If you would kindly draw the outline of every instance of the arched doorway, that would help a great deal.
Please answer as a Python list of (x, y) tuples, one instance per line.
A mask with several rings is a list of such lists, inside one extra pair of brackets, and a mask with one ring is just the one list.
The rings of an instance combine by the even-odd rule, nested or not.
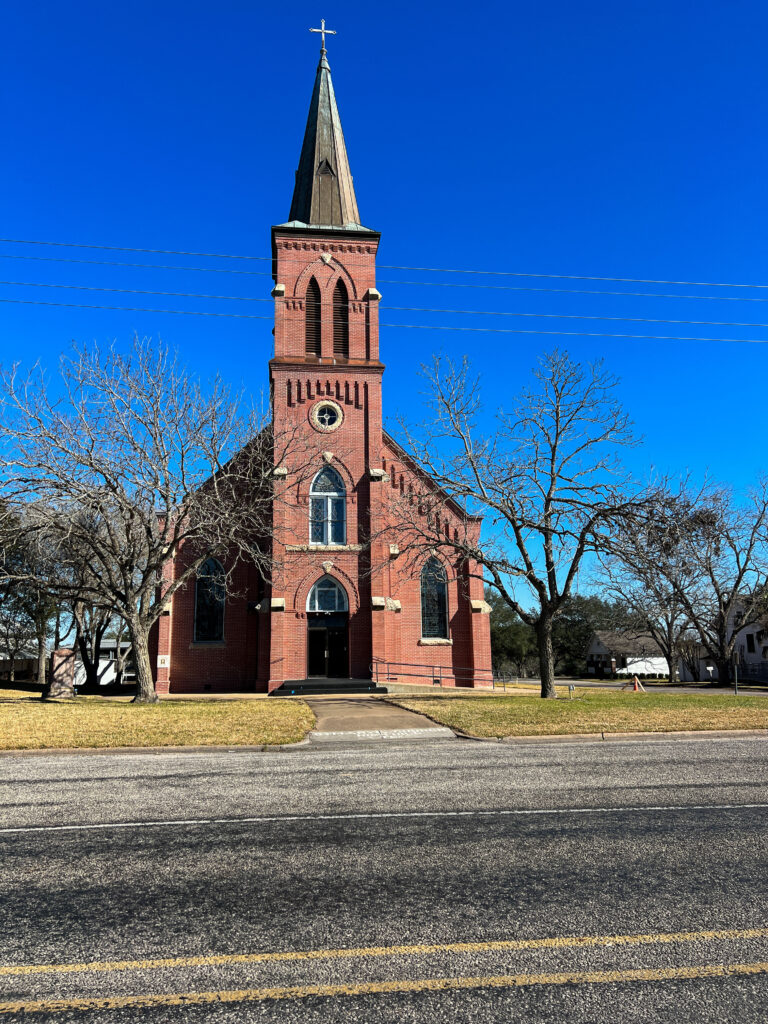
[(325, 575), (315, 583), (307, 598), (307, 617), (308, 625), (307, 648), (307, 677), (349, 678), (348, 627), (348, 601), (346, 591), (332, 576)]

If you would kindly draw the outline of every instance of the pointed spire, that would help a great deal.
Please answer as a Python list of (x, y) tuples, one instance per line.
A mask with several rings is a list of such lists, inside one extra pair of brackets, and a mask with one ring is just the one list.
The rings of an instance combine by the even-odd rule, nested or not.
[(295, 185), (289, 221), (310, 226), (361, 229), (361, 224), (341, 124), (325, 49), (323, 45), (317, 71)]

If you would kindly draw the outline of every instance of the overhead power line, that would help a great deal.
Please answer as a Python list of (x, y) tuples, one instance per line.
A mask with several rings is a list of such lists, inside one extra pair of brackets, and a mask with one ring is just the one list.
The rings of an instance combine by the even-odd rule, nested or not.
[(194, 267), (184, 265), (150, 264), (116, 261), (79, 259), (69, 257), (34, 256), (32, 255), (0, 253), (0, 258), (18, 260), (72, 264), (79, 264), (126, 268), (155, 269), (191, 272), (200, 272), (252, 276), (273, 276), (267, 271), (254, 271), (231, 268)]
[[(756, 289), (768, 289), (768, 284), (701, 281), (670, 279), (643, 279), (619, 277), (531, 272), (405, 266), (379, 264), (381, 269), (405, 270), (418, 272), (510, 277), (639, 284), (674, 285), (705, 287)], [(87, 243), (1, 238), (0, 243), (94, 249), (98, 250), (201, 257), (205, 258), (271, 262), (272, 257), (208, 252), (144, 248)]]
[(139, 307), (95, 304), (70, 303), (51, 301), (0, 297), (0, 303), (25, 304), (41, 306), (114, 311), (133, 311), (151, 313), (196, 316), (226, 318), (246, 319), (273, 320), (272, 316), (268, 315), (246, 314), (187, 310), (161, 309), (146, 307)]
[[(610, 321), (627, 324), (677, 324), (698, 327), (731, 327), (768, 328), (768, 324), (742, 323), (735, 321), (693, 321), (689, 319), (670, 319), (646, 316), (616, 316), (598, 313), (559, 313), (521, 312), (493, 309), (457, 309), (423, 306), (397, 306), (381, 305), (379, 309), (388, 309), (398, 312), (433, 313), (445, 313), (469, 316), (523, 316), (533, 319), (588, 319), (592, 321)], [(96, 292), (108, 292), (124, 295), (157, 295), (167, 298), (196, 299), (213, 299), (235, 302), (272, 302), (271, 298), (248, 295), (217, 295), (205, 292), (169, 292), (135, 288), (115, 288), (99, 285), (65, 285), (34, 281), (0, 281), (0, 285), (21, 288), (53, 288), (65, 291)], [(354, 304), (347, 301), (346, 306)]]
[(409, 285), (458, 289), (472, 289), (540, 293), (549, 293), (605, 296), (677, 299), (710, 300), (717, 301), (768, 303), (768, 298), (742, 295), (737, 296), (644, 292), (616, 290), (562, 288), (555, 287), (502, 285), (448, 282), (412, 281), (389, 279), (379, 279), (378, 284), (397, 285)]
[(594, 320), (687, 325), (768, 328), (768, 323), (751, 323), (677, 319), (626, 317), (610, 315), (598, 315), (555, 313), (521, 312), (482, 310), (472, 310), (436, 308), (387, 306), (383, 305), (379, 308), (397, 311), (407, 311), (469, 315), (485, 315), (511, 317), (544, 318)]
[[(563, 288), (538, 286), (461, 283), (454, 281), (435, 282), (431, 281), (416, 281), (397, 279), (379, 279), (378, 284), (484, 290), (542, 293), (577, 294), (608, 296), (677, 299), (764, 303), (768, 303), (768, 298), (742, 295), (737, 296), (642, 292), (619, 290)], [(207, 267), (86, 259), (6, 253), (0, 253), (0, 259), (137, 269), (151, 269), (246, 276), (273, 277), (269, 271), (246, 270), (230, 267)]]
[[(419, 312), (457, 315), (515, 317), (538, 319), (568, 319), (661, 324), (756, 328), (768, 328), (768, 323), (655, 318), (625, 317), (613, 315), (526, 312), (423, 307), (409, 307), (382, 305), (378, 308), (395, 311)], [(125, 294), (148, 295), (231, 301), (258, 302), (273, 302), (271, 298), (249, 296), (183, 292), (55, 283), (4, 280), (0, 280), (0, 286), (33, 287), (67, 290), (79, 290)]]
[(86, 243), (0, 238), (0, 242), (16, 244), (47, 246), (55, 247), (92, 249), (106, 251), (114, 251), (153, 254), (190, 256), (223, 259), (271, 261), (271, 257), (264, 257), (247, 255), (241, 256), (230, 254), (145, 248)]
[[(398, 324), (381, 323), (380, 326), (390, 329), (404, 329), (503, 334), (508, 335), (535, 335), (581, 337), (596, 337), (641, 340), (663, 340), (747, 344), (768, 344), (768, 339), (682, 336), (669, 336), (599, 332), (591, 332), (483, 327), (465, 327), (461, 326)], [(269, 315), (245, 314), (188, 310), (180, 310), (94, 304), (69, 303), (41, 300), (10, 298), (0, 297), (0, 302), (5, 303), (53, 307), (123, 311), (132, 311), (161, 314), (243, 319), (254, 319), (271, 321), (273, 317)]]
[(0, 285), (24, 287), (37, 287), (70, 290), (79, 290), (103, 292), (145, 295), (154, 295), (166, 297), (183, 297), (205, 299), (253, 302), (273, 302), (273, 298), (261, 297), (250, 297), (235, 295), (224, 295), (204, 293), (194, 293), (156, 290), (123, 288), (106, 286), (79, 285), (71, 284), (0, 280)]

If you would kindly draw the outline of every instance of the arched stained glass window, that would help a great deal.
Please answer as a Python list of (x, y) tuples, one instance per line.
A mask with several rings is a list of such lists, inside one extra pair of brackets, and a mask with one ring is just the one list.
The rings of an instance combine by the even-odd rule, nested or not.
[(421, 573), (421, 595), (422, 637), (448, 639), (447, 591), (447, 574), (441, 562), (433, 556), (425, 564)]
[(339, 279), (335, 287), (333, 295), (333, 329), (334, 355), (345, 358), (349, 358), (349, 308), (348, 293), (343, 281)]
[(325, 575), (314, 585), (307, 599), (307, 612), (340, 612), (348, 610), (347, 596), (343, 587), (331, 576)]
[(224, 637), (224, 612), (226, 595), (225, 576), (222, 566), (215, 558), (208, 558), (197, 572), (195, 603), (194, 638), (195, 642), (222, 642)]
[(309, 283), (305, 303), (305, 352), (309, 355), (321, 356), (321, 297), (319, 285), (313, 277)]
[(329, 466), (325, 466), (315, 477), (310, 488), (310, 543), (321, 544), (346, 544), (346, 496), (344, 484), (339, 474)]

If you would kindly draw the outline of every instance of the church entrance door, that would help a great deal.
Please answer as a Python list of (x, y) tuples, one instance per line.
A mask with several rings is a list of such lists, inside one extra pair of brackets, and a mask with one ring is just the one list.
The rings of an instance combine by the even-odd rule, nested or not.
[(349, 674), (348, 641), (348, 613), (337, 613), (309, 612), (308, 617), (308, 648), (307, 671), (308, 677), (336, 678), (347, 678)]

